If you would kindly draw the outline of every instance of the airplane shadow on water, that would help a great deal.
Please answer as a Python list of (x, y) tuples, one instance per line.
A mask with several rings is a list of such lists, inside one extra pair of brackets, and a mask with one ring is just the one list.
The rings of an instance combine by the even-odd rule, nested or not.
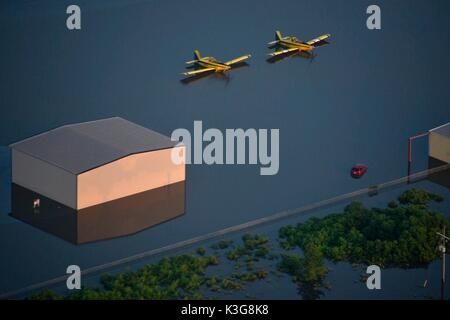
[[(208, 78), (217, 80), (226, 82), (225, 83), (225, 85), (228, 85), (232, 78), (230, 74), (227, 72), (217, 72), (211, 71), (181, 79), (180, 82), (185, 85), (195, 82), (202, 79)], [(249, 64), (245, 62), (240, 62), (242, 63), (235, 64), (231, 69), (229, 72), (234, 72), (235, 70), (242, 69), (246, 68), (250, 66)]]
[(312, 54), (313, 53), (301, 52), (290, 52), (292, 53), (287, 53), (285, 54), (272, 57), (270, 57), (267, 59), (266, 60), (267, 62), (272, 64), (277, 63), (283, 60), (285, 60), (289, 58), (302, 58), (308, 60), (312, 63), (316, 55)]

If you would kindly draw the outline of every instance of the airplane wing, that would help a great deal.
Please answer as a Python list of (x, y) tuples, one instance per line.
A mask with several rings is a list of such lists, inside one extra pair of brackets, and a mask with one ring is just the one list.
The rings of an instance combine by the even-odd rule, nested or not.
[(183, 75), (188, 76), (200, 74), (206, 72), (212, 71), (216, 69), (211, 67), (210, 68), (206, 68), (193, 71), (187, 72), (182, 73)]
[(300, 50), (300, 49), (296, 47), (297, 48), (291, 48), (278, 51), (268, 54), (273, 57), (280, 55), (285, 54), (296, 51)]
[(227, 62), (223, 63), (226, 65), (230, 66), (237, 63), (241, 62), (250, 58), (252, 56), (250, 55), (245, 55)]
[(330, 34), (326, 34), (311, 40), (306, 43), (309, 45), (313, 45), (313, 46), (317, 45), (322, 42), (327, 40), (327, 39), (331, 37), (331, 35)]

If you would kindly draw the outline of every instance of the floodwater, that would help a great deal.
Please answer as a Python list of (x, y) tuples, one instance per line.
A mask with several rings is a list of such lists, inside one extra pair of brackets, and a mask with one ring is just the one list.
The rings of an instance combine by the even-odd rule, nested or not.
[[(441, 294), (441, 260), (437, 259), (427, 266), (406, 269), (398, 268), (381, 268), (381, 290), (368, 290), (365, 282), (366, 270), (364, 266), (342, 262), (336, 263), (326, 260), (325, 263), (329, 271), (324, 281), (324, 286), (319, 289), (321, 293), (317, 296), (321, 299), (439, 299)], [(375, 196), (364, 195), (352, 198), (342, 203), (311, 211), (265, 225), (258, 226), (244, 231), (269, 237), (270, 253), (278, 254), (289, 253), (301, 254), (301, 250), (285, 251), (280, 248), (278, 240), (278, 232), (281, 227), (301, 223), (312, 217), (324, 217), (332, 213), (342, 213), (346, 205), (353, 201), (359, 201), (367, 208), (377, 207), (385, 208), (388, 202), (395, 199), (403, 192), (412, 188), (428, 191), (443, 196), (446, 200), (442, 202), (430, 204), (430, 211), (441, 212), (450, 218), (450, 190), (426, 180), (422, 180), (411, 184), (402, 184), (386, 190), (382, 190)], [(242, 262), (238, 263), (228, 260), (227, 253), (242, 243), (243, 231), (235, 234), (228, 234), (224, 236), (173, 251), (153, 255), (114, 267), (105, 268), (101, 271), (87, 275), (83, 279), (86, 286), (99, 286), (99, 276), (106, 273), (113, 274), (124, 271), (137, 270), (147, 264), (156, 262), (164, 255), (193, 254), (198, 247), (206, 248), (206, 253), (217, 256), (220, 262), (218, 266), (209, 267), (206, 272), (207, 276), (229, 277), (236, 269), (244, 273), (246, 269)], [(223, 290), (215, 292), (202, 287), (201, 292), (209, 299), (301, 299), (298, 288), (289, 275), (277, 272), (277, 265), (280, 259), (261, 259), (254, 264), (254, 270), (266, 270), (269, 274), (266, 279), (248, 283), (244, 283), (244, 288), (240, 290)], [(233, 240), (230, 248), (222, 250), (214, 250), (211, 246), (221, 240)], [(64, 281), (49, 287), (60, 294), (69, 294)], [(447, 287), (445, 297), (450, 299), (450, 292)]]
[[(406, 175), (407, 137), (450, 121), (450, 61), (448, 57), (450, 47), (450, 2), (444, 1), (377, 1), (382, 11), (382, 30), (371, 31), (366, 28), (366, 8), (372, 3), (368, 1), (226, 1), (168, 1), (78, 0), (82, 13), (82, 31), (68, 31), (65, 25), (67, 1), (53, 0), (28, 1), (8, 0), (0, 3), (0, 145), (0, 243), (0, 294), (61, 275), (69, 264), (78, 264), (83, 269), (298, 206)], [(8, 144), (61, 125), (113, 116), (119, 116), (167, 135), (177, 128), (192, 129), (194, 120), (202, 120), (204, 128), (280, 128), (280, 172), (274, 176), (259, 176), (259, 166), (223, 166), (189, 165), (187, 175), (187, 210), (184, 216), (132, 236), (79, 246), (75, 246), (9, 217), (9, 194), (10, 172)], [(326, 32), (332, 34), (331, 44), (318, 49), (313, 61), (296, 56), (271, 65), (266, 61), (268, 50), (265, 44), (272, 40), (277, 29), (306, 41)], [(231, 71), (228, 77), (210, 76), (187, 84), (180, 81), (186, 60), (190, 60), (194, 49), (223, 60), (250, 53), (249, 66)], [(414, 145), (414, 171), (425, 169), (427, 161), (427, 143), (422, 139)], [(354, 180), (349, 177), (350, 166), (359, 162), (368, 164), (369, 170), (362, 180)]]

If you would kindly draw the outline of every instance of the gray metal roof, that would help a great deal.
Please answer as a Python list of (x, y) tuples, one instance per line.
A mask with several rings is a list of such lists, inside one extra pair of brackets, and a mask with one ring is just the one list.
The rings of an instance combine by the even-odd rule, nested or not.
[(121, 118), (115, 117), (96, 121), (67, 125), (57, 128), (10, 145), (14, 149), (57, 166), (74, 174), (78, 174), (122, 158), (132, 154), (169, 148), (174, 146), (176, 142), (171, 141), (170, 138)]
[(447, 137), (450, 138), (450, 122), (446, 124), (438, 127), (431, 130), (430, 131)]

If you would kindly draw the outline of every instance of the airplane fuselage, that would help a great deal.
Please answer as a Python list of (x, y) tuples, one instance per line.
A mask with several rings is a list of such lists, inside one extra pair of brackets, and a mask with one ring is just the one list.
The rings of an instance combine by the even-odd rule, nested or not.
[(246, 55), (238, 57), (226, 62), (221, 62), (210, 56), (202, 57), (201, 56), (199, 51), (195, 49), (194, 54), (194, 60), (187, 61), (188, 66), (185, 68), (191, 68), (195, 66), (200, 67), (195, 70), (187, 72), (182, 73), (183, 75), (190, 76), (197, 75), (209, 72), (218, 72), (222, 73), (232, 69), (232, 67), (237, 65), (250, 58), (252, 55)]
[(311, 51), (316, 47), (297, 41), (299, 40), (295, 40), (287, 38), (284, 38), (279, 40), (278, 44), (284, 47), (291, 48), (297, 48), (301, 51), (305, 51), (307, 52)]
[(199, 59), (195, 62), (196, 64), (205, 68), (214, 68), (215, 70), (215, 72), (223, 72), (228, 70), (232, 68), (229, 66), (219, 62), (214, 59), (207, 57)]

